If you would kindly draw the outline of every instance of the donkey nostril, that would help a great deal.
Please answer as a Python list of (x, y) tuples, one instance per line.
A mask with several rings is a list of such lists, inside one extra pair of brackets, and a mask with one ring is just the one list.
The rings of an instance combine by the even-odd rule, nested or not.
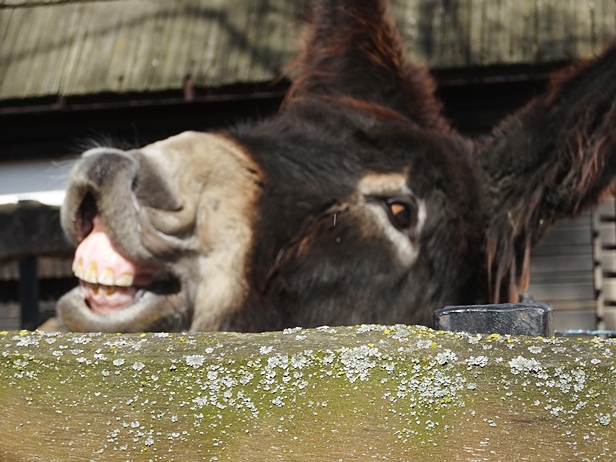
[(93, 223), (94, 219), (98, 214), (98, 208), (92, 192), (88, 192), (84, 197), (79, 207), (78, 214), (77, 212), (76, 228), (78, 239), (82, 240), (89, 235), (93, 228)]
[(133, 179), (131, 185), (131, 190), (134, 191), (136, 190), (139, 184), (139, 177), (137, 174)]

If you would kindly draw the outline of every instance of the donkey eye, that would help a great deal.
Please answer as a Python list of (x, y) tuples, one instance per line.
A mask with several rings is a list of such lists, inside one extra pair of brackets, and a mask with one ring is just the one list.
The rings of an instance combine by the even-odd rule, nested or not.
[(416, 213), (415, 209), (411, 204), (398, 200), (394, 200), (387, 203), (391, 222), (396, 227), (402, 230), (406, 230), (412, 227), (416, 222)]

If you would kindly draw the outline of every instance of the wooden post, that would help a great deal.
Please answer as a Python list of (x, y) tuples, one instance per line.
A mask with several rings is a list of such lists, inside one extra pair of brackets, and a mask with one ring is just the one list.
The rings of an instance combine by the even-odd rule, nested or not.
[(19, 271), (20, 275), (19, 284), (19, 295), (21, 311), (21, 327), (24, 329), (34, 329), (40, 324), (39, 319), (39, 286), (37, 274), (37, 258), (33, 256), (20, 259), (19, 266)]
[(195, 334), (62, 334), (38, 332), (0, 332), (0, 429), (0, 459), (7, 460), (273, 460), (589, 460), (610, 456), (616, 452), (616, 383), (614, 379), (616, 344), (612, 340), (520, 337), (439, 332), (417, 326), (357, 326), (251, 334), (217, 333)]

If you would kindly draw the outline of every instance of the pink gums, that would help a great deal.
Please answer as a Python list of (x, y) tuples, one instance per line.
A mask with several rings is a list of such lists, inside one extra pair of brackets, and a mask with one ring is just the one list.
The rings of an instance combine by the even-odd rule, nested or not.
[(80, 281), (82, 293), (91, 310), (96, 314), (105, 315), (119, 311), (131, 304), (134, 299), (137, 290), (133, 283), (147, 284), (151, 278), (146, 275), (140, 274), (140, 269), (137, 264), (120, 254), (117, 248), (110, 238), (106, 227), (98, 216), (94, 218), (92, 231), (76, 248), (73, 270)]

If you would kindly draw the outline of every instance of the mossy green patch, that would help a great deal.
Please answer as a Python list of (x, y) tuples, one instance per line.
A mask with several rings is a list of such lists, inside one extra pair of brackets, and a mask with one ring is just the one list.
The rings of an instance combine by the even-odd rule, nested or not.
[[(138, 334), (134, 335), (11, 333), (0, 336), (0, 404), (5, 410), (0, 420), (8, 435), (0, 443), (0, 454), (16, 452), (22, 458), (44, 453), (47, 460), (63, 460), (75, 453), (82, 459), (136, 458), (145, 454), (148, 459), (221, 460), (319, 459), (324, 460), (383, 458), (421, 460), (431, 457), (446, 460), (473, 460), (489, 449), (505, 461), (518, 452), (521, 444), (533, 445), (543, 458), (603, 457), (612, 447), (615, 415), (614, 342), (452, 334), (405, 326), (360, 326), (351, 328), (326, 328), (259, 334)], [(37, 441), (23, 446), (20, 441)]]

